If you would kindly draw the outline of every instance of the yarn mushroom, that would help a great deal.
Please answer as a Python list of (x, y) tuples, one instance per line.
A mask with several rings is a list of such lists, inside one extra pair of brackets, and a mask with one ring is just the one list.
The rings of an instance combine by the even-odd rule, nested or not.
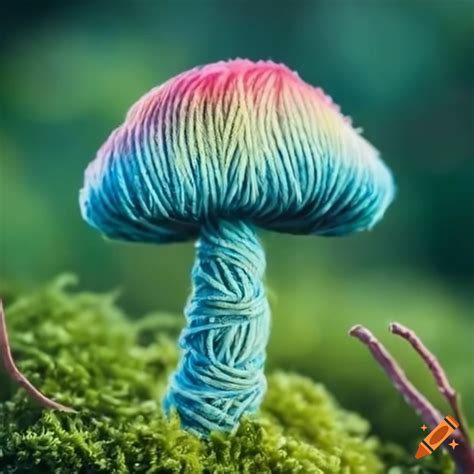
[(185, 309), (187, 324), (180, 337), (181, 357), (177, 371), (171, 376), (164, 400), (165, 412), (177, 411), (183, 427), (205, 437), (212, 431), (233, 431), (243, 415), (258, 411), (266, 388), (264, 371), (265, 351), (269, 335), (270, 313), (263, 282), (265, 254), (256, 232), (257, 228), (293, 234), (342, 235), (371, 228), (382, 216), (394, 195), (392, 176), (374, 148), (352, 127), (350, 122), (321, 90), (306, 83), (286, 66), (268, 61), (254, 62), (240, 59), (194, 68), (175, 77), (144, 95), (129, 111), (123, 124), (112, 133), (88, 167), (80, 197), (82, 215), (88, 223), (109, 238), (142, 242), (161, 243), (196, 240), (196, 257), (192, 272), (192, 293)]

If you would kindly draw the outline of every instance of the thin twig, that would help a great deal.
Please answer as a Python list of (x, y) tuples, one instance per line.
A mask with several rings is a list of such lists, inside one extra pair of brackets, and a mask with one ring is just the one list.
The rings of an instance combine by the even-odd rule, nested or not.
[(459, 398), (457, 393), (451, 385), (444, 370), (438, 360), (426, 347), (414, 332), (408, 328), (398, 323), (390, 323), (390, 331), (408, 341), (426, 364), (431, 372), (434, 378), (439, 391), (446, 399), (453, 410), (455, 417), (459, 423), (460, 436), (455, 432), (452, 437), (459, 439), (460, 447), (454, 451), (450, 452), (458, 468), (458, 472), (463, 473), (470, 474), (474, 473), (474, 447), (471, 443), (468, 426), (460, 404)]
[(25, 389), (27, 393), (45, 407), (65, 412), (76, 413), (74, 409), (61, 404), (52, 400), (47, 397), (36, 388), (16, 366), (11, 353), (8, 335), (7, 331), (5, 314), (2, 302), (0, 298), (0, 355), (3, 361), (3, 364), (8, 375), (16, 382)]
[(408, 341), (426, 364), (433, 375), (438, 389), (452, 408), (455, 417), (460, 424), (460, 431), (462, 431), (468, 445), (471, 445), (468, 426), (460, 405), (459, 397), (457, 393), (450, 383), (444, 370), (436, 357), (428, 349), (413, 331), (406, 327), (395, 322), (390, 324), (390, 331)]
[(408, 404), (418, 413), (426, 424), (432, 429), (444, 418), (438, 411), (413, 385), (408, 379), (404, 371), (393, 358), (383, 345), (381, 344), (369, 330), (360, 325), (356, 325), (348, 332), (351, 336), (355, 337), (365, 344), (370, 350), (377, 361), (383, 369), (395, 387), (400, 393)]
[[(397, 390), (421, 417), (423, 421), (433, 429), (444, 418), (440, 413), (409, 381), (404, 372), (390, 354), (368, 329), (360, 325), (355, 325), (348, 334), (357, 338), (369, 348), (377, 362), (382, 367)], [(431, 354), (412, 331), (394, 322), (390, 327), (391, 331), (408, 340), (428, 365), (434, 376), (438, 385), (444, 396), (455, 396), (456, 392), (451, 386), (437, 359)], [(459, 443), (459, 448), (454, 450), (448, 450), (456, 465), (458, 474), (474, 474), (474, 449), (464, 431), (460, 430), (459, 433), (455, 431), (452, 435)], [(458, 420), (463, 419), (462, 413), (455, 412)], [(459, 403), (455, 406), (459, 409)]]

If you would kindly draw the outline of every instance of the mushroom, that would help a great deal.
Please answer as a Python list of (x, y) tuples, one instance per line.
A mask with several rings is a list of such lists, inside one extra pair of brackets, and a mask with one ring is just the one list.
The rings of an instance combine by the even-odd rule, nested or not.
[(258, 411), (266, 387), (264, 371), (265, 349), (269, 335), (270, 313), (263, 282), (265, 255), (256, 233), (257, 228), (293, 234), (343, 235), (371, 228), (382, 216), (394, 195), (392, 176), (374, 149), (321, 90), (306, 83), (284, 65), (266, 61), (255, 62), (237, 59), (194, 68), (175, 77), (144, 95), (129, 111), (123, 124), (112, 133), (86, 170), (80, 201), (83, 218), (110, 239), (158, 243), (196, 240), (197, 253), (192, 273), (192, 293), (185, 309), (187, 324), (180, 337), (181, 357), (177, 371), (171, 376), (164, 402), (165, 412), (177, 411), (183, 427), (205, 437), (212, 431), (233, 431), (243, 415)]

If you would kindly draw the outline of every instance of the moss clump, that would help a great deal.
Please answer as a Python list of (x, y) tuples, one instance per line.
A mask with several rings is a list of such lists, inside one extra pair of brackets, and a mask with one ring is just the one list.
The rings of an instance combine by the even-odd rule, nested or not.
[(382, 471), (382, 465), (375, 453), (376, 441), (367, 438), (368, 424), (360, 418), (339, 408), (323, 387), (296, 375), (276, 373), (269, 377), (269, 386), (262, 412), (252, 419), (245, 419), (234, 435), (215, 434), (208, 440), (201, 440), (181, 430), (177, 418), (164, 419), (160, 407), (160, 400), (169, 373), (177, 362), (176, 342), (170, 334), (170, 318), (158, 316), (134, 324), (117, 309), (112, 295), (74, 294), (66, 290), (70, 279), (62, 278), (52, 286), (20, 299), (8, 308), (7, 317), (14, 352), (19, 366), (39, 388), (59, 402), (75, 407), (80, 413), (72, 415), (39, 409), (21, 390), (0, 374), (0, 472), (69, 473), (84, 472), (126, 473), (130, 472), (241, 473), (290, 472), (313, 473), (376, 473)]

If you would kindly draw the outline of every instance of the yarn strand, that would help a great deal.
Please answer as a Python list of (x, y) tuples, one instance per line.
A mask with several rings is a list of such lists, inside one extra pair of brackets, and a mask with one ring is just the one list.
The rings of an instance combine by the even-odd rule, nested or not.
[(231, 431), (238, 425), (242, 413), (253, 413), (258, 409), (266, 388), (264, 372), (265, 350), (269, 335), (270, 313), (262, 280), (265, 268), (265, 255), (254, 229), (244, 222), (219, 221), (205, 225), (196, 244), (197, 254), (192, 273), (192, 293), (185, 310), (187, 325), (179, 338), (182, 354), (178, 369), (171, 377), (168, 392), (164, 401), (164, 407), (167, 412), (176, 409), (184, 426), (198, 435), (206, 435), (212, 430)]

